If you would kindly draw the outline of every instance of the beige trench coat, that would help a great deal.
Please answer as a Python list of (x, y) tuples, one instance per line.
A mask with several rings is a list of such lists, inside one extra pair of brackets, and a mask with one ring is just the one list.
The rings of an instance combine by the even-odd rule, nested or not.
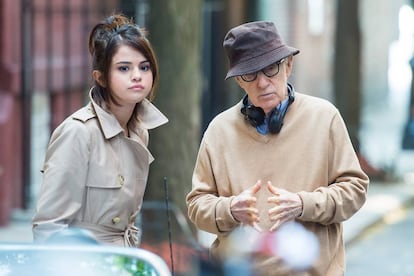
[(90, 230), (98, 242), (123, 246), (139, 246), (138, 230), (134, 225), (135, 220), (141, 209), (150, 164), (154, 159), (147, 148), (148, 142), (148, 130), (159, 126), (168, 122), (167, 118), (153, 105), (146, 99), (140, 105), (136, 129), (130, 129), (130, 138), (125, 136), (121, 127), (115, 117), (98, 106), (91, 98), (91, 102), (85, 107), (76, 112), (65, 120), (53, 133), (48, 147), (43, 168), (43, 181), (33, 220), (33, 234), (35, 243), (45, 241), (53, 234), (69, 227), (75, 227)]

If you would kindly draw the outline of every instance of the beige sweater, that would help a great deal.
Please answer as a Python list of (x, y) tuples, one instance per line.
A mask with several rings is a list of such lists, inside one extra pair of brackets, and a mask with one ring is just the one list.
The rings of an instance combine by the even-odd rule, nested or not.
[[(212, 255), (218, 257), (223, 250), (229, 233), (240, 225), (232, 216), (230, 210), (230, 202), (233, 197), (255, 184), (259, 178), (264, 184), (269, 180), (273, 185), (299, 194), (303, 202), (303, 213), (297, 221), (316, 234), (320, 244), (320, 257), (311, 270), (301, 275), (343, 275), (345, 268), (344, 248), (341, 222), (349, 218), (359, 210), (365, 201), (369, 180), (361, 169), (342, 118), (336, 108), (327, 101), (307, 95), (296, 93), (294, 102), (289, 108), (284, 120), (284, 126), (278, 135), (261, 135), (244, 119), (240, 111), (241, 102), (218, 115), (210, 124), (201, 143), (192, 181), (192, 191), (187, 195), (188, 215), (197, 228), (218, 235), (211, 248)], [(298, 275), (281, 272), (287, 269), (275, 258), (269, 258), (256, 263), (264, 275)], [(268, 205), (266, 200), (270, 193), (263, 187), (258, 196), (257, 206), (260, 212), (260, 221), (262, 229), (269, 229), (271, 224), (267, 217)]]

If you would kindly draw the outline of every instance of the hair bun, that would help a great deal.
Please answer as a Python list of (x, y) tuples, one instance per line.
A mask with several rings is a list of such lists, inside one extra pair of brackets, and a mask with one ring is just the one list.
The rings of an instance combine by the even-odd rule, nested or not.
[(94, 27), (90, 34), (89, 41), (89, 53), (93, 56), (97, 48), (101, 47), (105, 48), (109, 39), (113, 36), (118, 32), (120, 28), (127, 26), (131, 27), (138, 28), (138, 26), (134, 24), (133, 20), (129, 18), (122, 14), (115, 14), (110, 16), (98, 24)]
[(106, 29), (108, 31), (112, 31), (117, 30), (120, 26), (127, 25), (134, 25), (134, 23), (131, 19), (127, 17), (122, 14), (114, 14), (106, 19), (104, 23), (104, 29)]

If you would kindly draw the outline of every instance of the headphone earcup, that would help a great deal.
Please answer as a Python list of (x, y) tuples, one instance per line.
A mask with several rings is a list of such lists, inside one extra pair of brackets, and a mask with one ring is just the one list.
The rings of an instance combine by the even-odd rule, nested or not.
[(253, 106), (254, 105), (248, 104), (248, 100), (247, 95), (246, 95), (243, 100), (243, 107), (241, 108), (241, 112), (253, 127), (257, 127), (263, 123), (265, 118), (265, 114), (262, 108)]
[(255, 127), (259, 126), (260, 125), (264, 122), (265, 114), (263, 110), (263, 109), (253, 106), (247, 106), (246, 111), (246, 115), (251, 124)]
[(272, 112), (269, 118), (268, 128), (270, 133), (275, 134), (279, 133), (283, 125), (283, 120), (284, 114), (277, 108), (275, 108)]
[(284, 117), (289, 107), (294, 101), (294, 89), (292, 85), (288, 83), (288, 93), (289, 91), (288, 99), (288, 103), (286, 107), (286, 108), (279, 109), (281, 108), (275, 108), (270, 115), (269, 120), (268, 126), (269, 130), (270, 133), (277, 134), (281, 131), (283, 124)]

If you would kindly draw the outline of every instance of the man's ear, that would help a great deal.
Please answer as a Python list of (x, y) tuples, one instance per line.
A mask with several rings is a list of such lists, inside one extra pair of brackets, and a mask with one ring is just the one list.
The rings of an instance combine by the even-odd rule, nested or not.
[(236, 82), (240, 87), (240, 88), (244, 89), (243, 85), (244, 83), (244, 82), (241, 78), (240, 76), (236, 76), (235, 78)]
[(286, 71), (287, 69), (286, 73), (288, 77), (289, 77), (292, 71), (293, 65), (293, 55), (290, 55), (288, 58), (288, 59), (286, 63)]
[(101, 86), (105, 88), (106, 87), (106, 83), (103, 76), (102, 72), (97, 70), (93, 70), (92, 75), (94, 80)]

